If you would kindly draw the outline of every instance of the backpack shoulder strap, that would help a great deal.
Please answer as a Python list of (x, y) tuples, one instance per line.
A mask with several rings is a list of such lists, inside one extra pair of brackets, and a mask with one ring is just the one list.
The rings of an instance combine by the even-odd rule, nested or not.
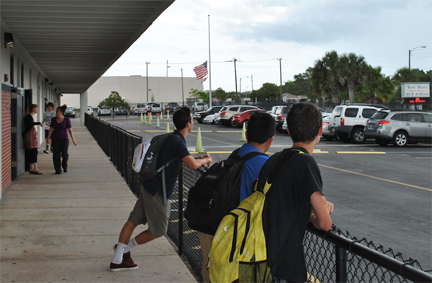
[(255, 151), (253, 152), (247, 153), (247, 154), (242, 157), (241, 157), (245, 162), (250, 159), (256, 156), (261, 155), (267, 155), (261, 152)]

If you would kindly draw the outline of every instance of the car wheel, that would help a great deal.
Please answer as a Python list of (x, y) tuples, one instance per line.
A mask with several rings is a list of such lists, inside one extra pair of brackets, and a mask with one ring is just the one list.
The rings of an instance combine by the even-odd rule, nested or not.
[(354, 128), (352, 133), (351, 140), (356, 144), (360, 144), (365, 142), (365, 136), (362, 128), (358, 127), (356, 128)]
[(392, 141), (394, 146), (399, 147), (403, 147), (407, 145), (408, 141), (408, 136), (406, 132), (402, 131), (399, 131), (394, 134), (393, 139)]
[(390, 142), (388, 141), (377, 138), (376, 141), (380, 146), (388, 146), (386, 145)]
[(198, 123), (202, 124), (203, 123), (203, 119), (202, 118), (200, 119), (196, 119)]
[(231, 120), (230, 121), (230, 126), (233, 127), (237, 127), (238, 125)]
[(324, 138), (328, 141), (332, 141), (333, 139), (333, 137), (331, 136), (324, 136)]

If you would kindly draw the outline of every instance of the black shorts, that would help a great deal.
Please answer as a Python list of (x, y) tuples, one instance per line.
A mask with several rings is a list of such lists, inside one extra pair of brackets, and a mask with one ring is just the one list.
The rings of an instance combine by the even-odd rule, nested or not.
[[(45, 128), (45, 140), (47, 138), (49, 134), (49, 130), (46, 130)], [(51, 135), (50, 140), (52, 140), (52, 136)]]

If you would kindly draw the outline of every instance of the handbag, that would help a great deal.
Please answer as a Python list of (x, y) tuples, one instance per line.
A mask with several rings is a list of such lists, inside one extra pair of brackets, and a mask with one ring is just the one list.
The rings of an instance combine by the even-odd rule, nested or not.
[(25, 147), (28, 149), (37, 149), (38, 147), (38, 136), (37, 132), (33, 126), (30, 131), (25, 134)]

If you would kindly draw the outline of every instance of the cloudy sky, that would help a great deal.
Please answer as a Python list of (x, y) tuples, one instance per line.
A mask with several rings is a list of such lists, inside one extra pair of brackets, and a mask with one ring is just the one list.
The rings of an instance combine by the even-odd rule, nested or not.
[[(227, 91), (235, 91), (234, 62), (228, 62), (237, 59), (237, 69), (238, 87), (243, 91), (260, 88), (263, 83), (268, 82), (279, 84), (280, 71), (278, 58), (282, 58), (282, 81), (292, 80), (294, 75), (303, 72), (328, 51), (335, 50), (340, 54), (353, 52), (364, 56), (368, 64), (381, 67), (385, 75), (392, 76), (398, 68), (408, 67), (408, 51), (420, 46), (427, 46), (412, 51), (411, 60), (411, 67), (425, 70), (432, 70), (432, 0), (254, 0), (176, 0), (104, 75), (113, 76), (146, 75), (146, 62), (150, 62), (149, 67), (149, 76), (166, 76), (167, 71), (166, 64), (183, 69), (184, 77), (194, 77), (193, 67), (207, 61), (209, 57), (208, 16), (210, 14), (211, 66), (211, 89), (221, 87)], [(171, 68), (167, 70), (169, 76), (180, 77), (180, 69)], [(209, 89), (209, 79), (204, 84), (204, 89)]]

